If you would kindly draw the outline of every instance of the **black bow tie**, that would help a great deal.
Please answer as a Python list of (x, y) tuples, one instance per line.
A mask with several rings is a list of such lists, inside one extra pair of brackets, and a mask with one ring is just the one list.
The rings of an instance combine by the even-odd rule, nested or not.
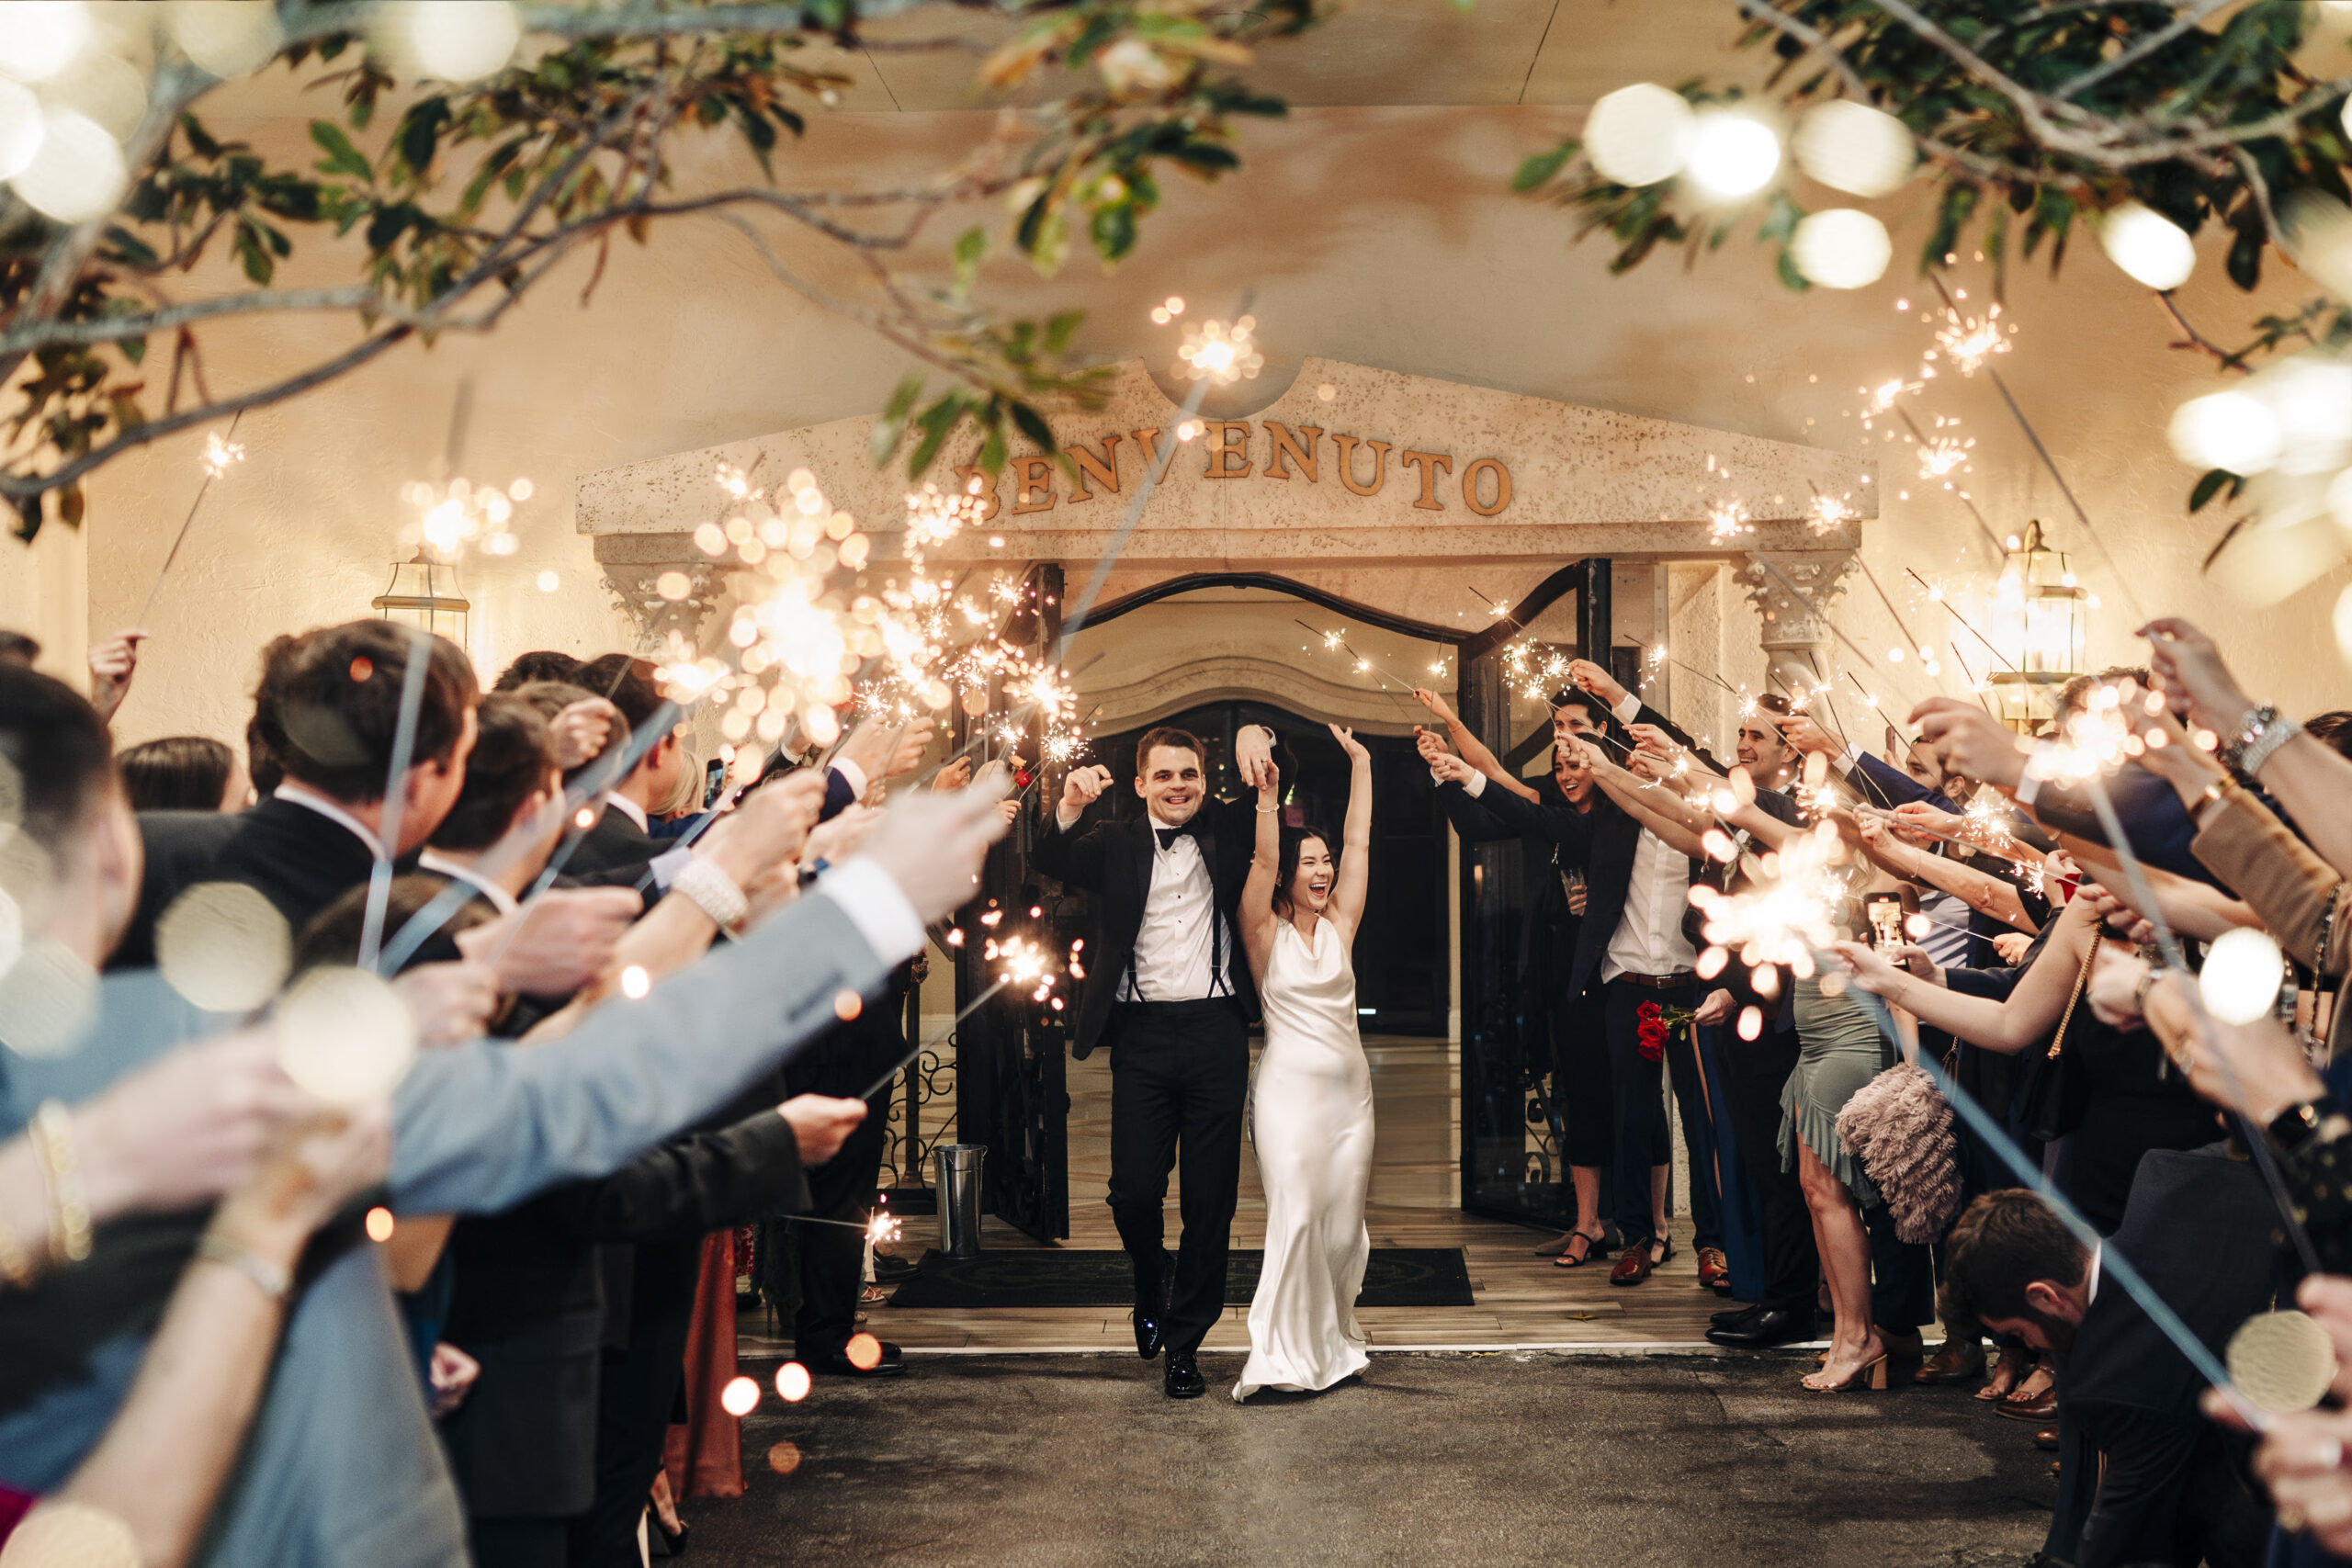
[(1164, 851), (1171, 849), (1178, 838), (1190, 837), (1198, 842), (1200, 835), (1200, 823), (1195, 819), (1178, 827), (1155, 827), (1154, 830), (1158, 839), (1159, 848)]

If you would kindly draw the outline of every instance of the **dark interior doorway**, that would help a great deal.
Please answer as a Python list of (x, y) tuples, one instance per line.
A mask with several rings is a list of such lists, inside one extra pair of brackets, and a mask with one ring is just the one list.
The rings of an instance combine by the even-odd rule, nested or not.
[[(1451, 962), (1447, 939), (1446, 842), (1429, 773), (1408, 739), (1358, 733), (1372, 757), (1374, 802), (1369, 891), (1354, 954), (1360, 1023), (1364, 1032), (1442, 1037), (1447, 1033)], [(1234, 734), (1244, 725), (1264, 724), (1275, 730), (1284, 782), (1285, 821), (1322, 831), (1338, 849), (1350, 788), (1350, 764), (1324, 723), (1262, 702), (1226, 701), (1186, 709), (1154, 725), (1093, 739), (1091, 754), (1118, 780), (1104, 804), (1121, 820), (1142, 813), (1143, 804), (1133, 789), (1136, 745), (1147, 729), (1165, 726), (1191, 731), (1204, 743), (1211, 794), (1222, 799), (1238, 798), (1244, 789), (1233, 762)]]

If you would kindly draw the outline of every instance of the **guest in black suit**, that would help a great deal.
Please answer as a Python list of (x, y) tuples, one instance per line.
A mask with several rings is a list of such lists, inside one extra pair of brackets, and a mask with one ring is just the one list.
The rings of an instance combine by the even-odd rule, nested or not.
[[(1137, 1350), (1148, 1359), (1165, 1347), (1164, 1388), (1170, 1398), (1196, 1398), (1205, 1391), (1194, 1353), (1224, 1307), (1230, 1224), (1237, 1201), (1242, 1120), (1250, 1071), (1247, 1027), (1256, 1017), (1256, 995), (1233, 923), (1254, 841), (1252, 805), (1208, 800), (1203, 747), (1188, 732), (1159, 728), (1139, 742), (1135, 789), (1148, 805), (1144, 818), (1076, 829), (1080, 816), (1113, 784), (1109, 769), (1085, 766), (1069, 773), (1053, 830), (1039, 835), (1035, 863), (1048, 874), (1094, 894), (1094, 933), (1073, 1048), (1081, 1060), (1102, 1044), (1114, 1048), (1109, 1202), (1135, 1270)], [(1183, 1234), (1171, 1276), (1163, 1252), (1165, 1186), (1181, 1156)], [(1237, 760), (1243, 781), (1253, 787), (1272, 751), (1272, 732), (1253, 725), (1237, 738)]]
[[(572, 851), (566, 869), (583, 875), (645, 864), (675, 847), (652, 836), (649, 829), (649, 813), (653, 804), (666, 799), (675, 786), (677, 773), (688, 764), (685, 749), (674, 728), (647, 749), (635, 768), (609, 792), (603, 814)], [(574, 679), (581, 687), (613, 703), (632, 732), (645, 724), (664, 704), (649, 662), (615, 652), (582, 664)], [(609, 744), (626, 745), (628, 736), (615, 735)], [(656, 883), (667, 886), (657, 871)]]
[[(1603, 1216), (1605, 1178), (1612, 1158), (1614, 1111), (1605, 1025), (1596, 998), (1573, 995), (1568, 987), (1588, 897), (1584, 870), (1566, 863), (1555, 840), (1526, 835), (1459, 789), (1439, 791), (1437, 798), (1449, 821), (1466, 843), (1521, 838), (1526, 854), (1527, 908), (1521, 919), (1519, 975), (1522, 1039), (1549, 1044), (1555, 1099), (1576, 1223), (1566, 1235), (1538, 1251), (1561, 1268), (1577, 1269), (1607, 1251), (1611, 1229)], [(1461, 758), (1507, 791), (1550, 807), (1589, 813), (1600, 796), (1571, 736), (1605, 731), (1610, 716), (1601, 702), (1580, 692), (1560, 694), (1554, 709), (1553, 773), (1532, 787), (1512, 777), (1434, 692), (1415, 694), (1443, 724)], [(1433, 765), (1444, 748), (1433, 732), (1419, 731), (1421, 755)]]
[(2120, 1225), (2108, 1245), (2087, 1249), (2038, 1195), (2013, 1188), (1979, 1196), (1954, 1227), (1946, 1291), (1962, 1314), (2065, 1358), (2061, 1420), (2062, 1464), (2097, 1482), (2076, 1544), (2058, 1538), (2064, 1521), (2056, 1520), (2045, 1555), (2090, 1568), (2162, 1563), (2249, 1568), (2264, 1560), (2269, 1513), (2240, 1482), (2242, 1447), (2199, 1412), (2205, 1380), (2122, 1288), (2101, 1279), (2101, 1257), (2111, 1244), (2217, 1359), (2238, 1325), (2273, 1303), (2275, 1212), (2254, 1168), (2214, 1145), (2193, 1151), (2152, 1151), (2141, 1162)]
[(198, 880), (240, 882), (263, 893), (297, 932), (345, 891), (368, 880), (380, 854), (403, 869), (456, 800), (473, 740), (478, 690), (470, 665), (457, 645), (434, 637), (409, 770), (400, 784), (399, 844), (385, 846), (379, 838), (387, 807), (386, 788), (411, 641), (407, 629), (381, 620), (362, 620), (275, 639), (265, 649), (254, 729), (284, 776), (266, 801), (237, 816), (218, 852), (198, 871), (190, 855), (174, 868), (187, 880), (156, 886), (153, 908), (144, 897), (130, 951), (153, 953), (153, 921), (186, 886)]

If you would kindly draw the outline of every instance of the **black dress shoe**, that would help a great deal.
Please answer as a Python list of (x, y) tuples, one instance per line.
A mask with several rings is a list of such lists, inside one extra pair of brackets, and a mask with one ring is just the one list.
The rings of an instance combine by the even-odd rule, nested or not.
[(851, 1361), (844, 1348), (808, 1359), (804, 1363), (811, 1373), (865, 1379), (879, 1379), (903, 1375), (907, 1369), (899, 1346), (881, 1341), (881, 1360), (872, 1368), (861, 1368)]
[(1767, 1310), (1761, 1304), (1716, 1312), (1711, 1314), (1711, 1325), (1716, 1328), (1736, 1329), (1747, 1327)]
[(1167, 1358), (1164, 1368), (1164, 1388), (1167, 1397), (1173, 1399), (1189, 1399), (1201, 1397), (1206, 1391), (1205, 1382), (1198, 1371), (1193, 1352), (1170, 1350)]
[(1162, 1347), (1164, 1330), (1157, 1314), (1139, 1304), (1131, 1314), (1135, 1332), (1137, 1354), (1148, 1361), (1158, 1356)]
[(1736, 1348), (1766, 1348), (1811, 1339), (1816, 1337), (1816, 1321), (1815, 1314), (1785, 1309), (1773, 1309), (1760, 1312), (1750, 1324), (1735, 1327), (1711, 1327), (1704, 1337), (1712, 1343)]

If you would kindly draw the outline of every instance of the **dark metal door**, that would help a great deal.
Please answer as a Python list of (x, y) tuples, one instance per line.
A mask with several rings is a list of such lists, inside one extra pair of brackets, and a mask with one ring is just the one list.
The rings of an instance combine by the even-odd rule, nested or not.
[[(1065, 1014), (1011, 987), (975, 1010), (959, 1027), (956, 1038), (957, 1121), (962, 1141), (987, 1145), (983, 1200), (989, 1212), (1041, 1241), (1059, 1240), (1069, 1235), (1067, 1071), (1069, 1041)], [(1023, 783), (1013, 829), (989, 855), (978, 900), (965, 911), (956, 988), (959, 1013), (995, 982), (998, 969), (985, 955), (992, 934), (1019, 931), (1062, 954), (1079, 931), (1041, 898), (1037, 878), (1029, 869), (1030, 849), (1038, 823), (1036, 796), (1051, 782), (1039, 777), (1034, 723), (1009, 750), (992, 741), (989, 756), (1003, 755)], [(1061, 626), (1062, 571), (1046, 564), (1032, 570), (1002, 637), (1040, 663), (1051, 659)], [(975, 732), (975, 721), (958, 713), (950, 733), (959, 747)], [(999, 692), (990, 711), (1005, 706)]]

